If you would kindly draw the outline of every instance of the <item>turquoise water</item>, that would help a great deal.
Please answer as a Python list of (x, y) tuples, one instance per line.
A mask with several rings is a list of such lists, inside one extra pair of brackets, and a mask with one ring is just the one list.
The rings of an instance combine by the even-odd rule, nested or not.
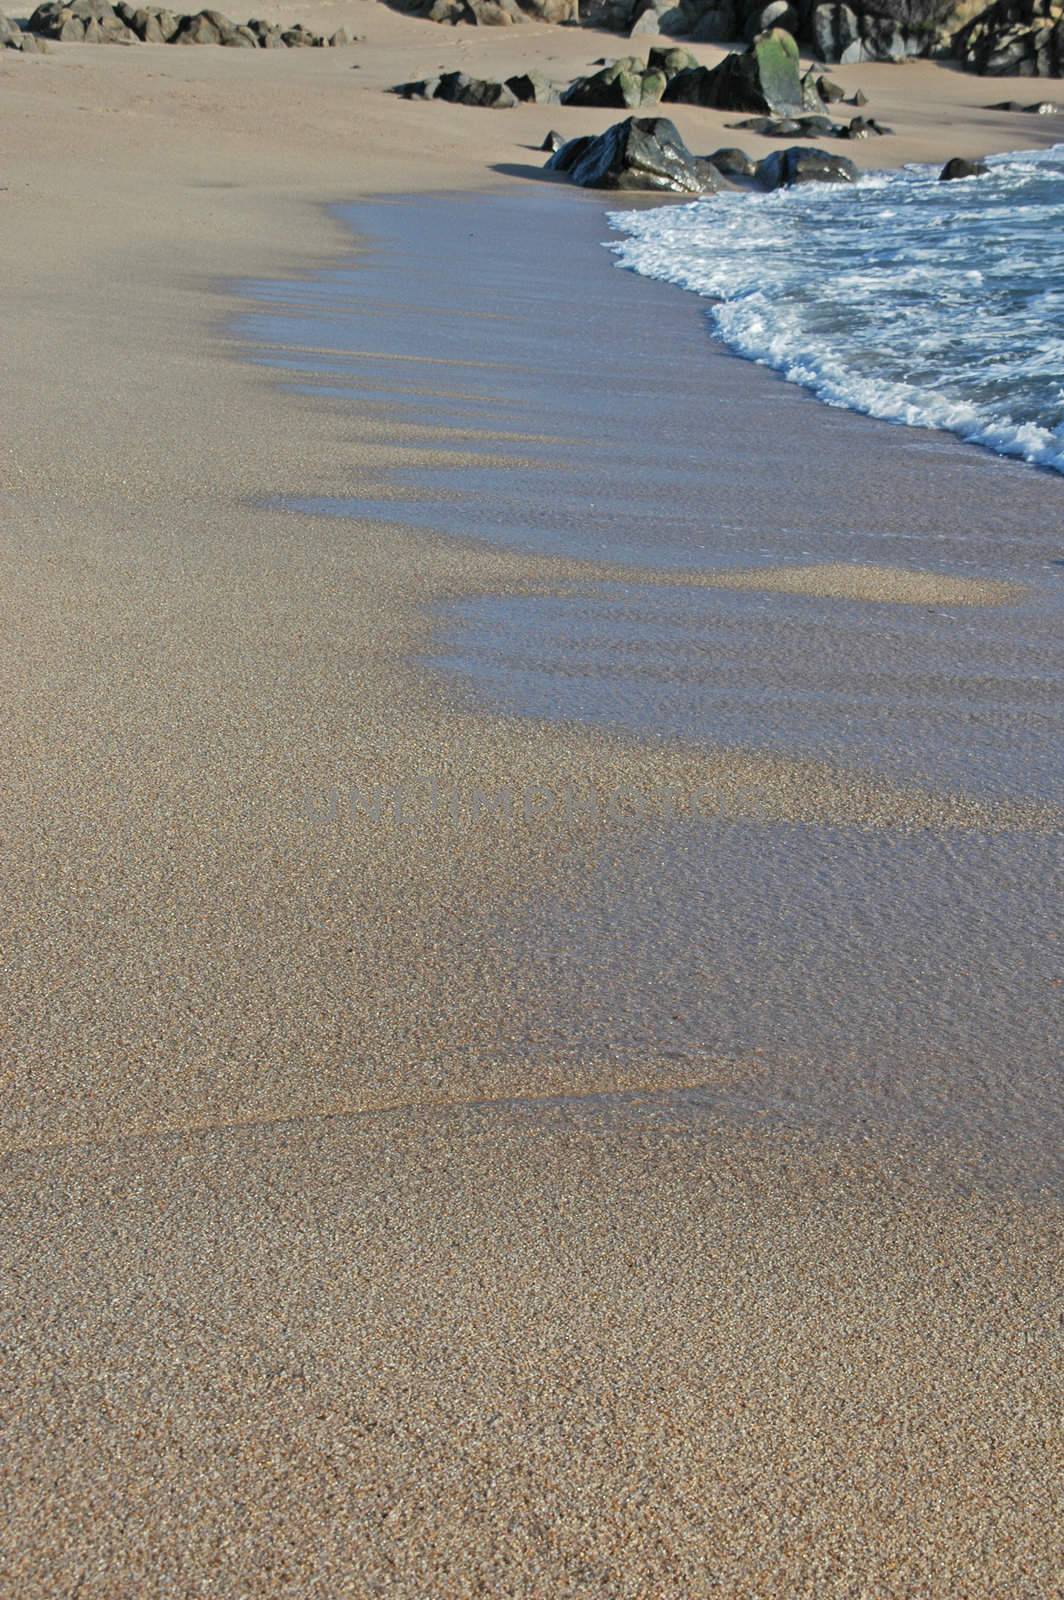
[(713, 332), (738, 353), (772, 368), (827, 402), (896, 423), (945, 430), (1004, 454), (1064, 473), (1064, 144), (1048, 150), (989, 158), (990, 176), (941, 184), (937, 168), (919, 167), (866, 176), (855, 187), (818, 185), (766, 195), (728, 193), (680, 207), (612, 214), (611, 223), (625, 238), (612, 246), (622, 266), (697, 292), (713, 301), (709, 316)]

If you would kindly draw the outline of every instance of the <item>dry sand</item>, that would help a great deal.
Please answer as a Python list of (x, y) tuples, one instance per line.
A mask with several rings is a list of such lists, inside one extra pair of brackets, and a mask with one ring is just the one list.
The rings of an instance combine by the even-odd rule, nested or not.
[[(1054, 1204), (927, 1176), (927, 1150), (868, 1134), (848, 1141), (758, 1115), (689, 1114), (685, 1064), (650, 1055), (635, 1068), (546, 1049), (532, 1062), (509, 1051), (505, 963), (490, 936), (501, 908), (552, 890), (579, 898), (601, 831), (513, 829), (322, 834), (288, 804), (325, 759), (349, 777), (354, 707), (388, 782), (432, 768), (467, 786), (493, 774), (716, 784), (725, 810), (758, 788), (761, 815), (895, 827), (1046, 827), (1051, 815), (905, 791), (820, 767), (732, 752), (701, 758), (467, 714), (442, 703), (411, 664), (437, 597), (547, 587), (588, 569), (474, 549), (371, 524), (348, 533), (259, 507), (293, 490), (338, 495), (388, 464), (388, 428), (354, 438), (338, 412), (294, 404), (220, 338), (223, 279), (314, 271), (342, 241), (319, 203), (373, 193), (512, 185), (547, 130), (605, 127), (612, 115), (538, 107), (497, 114), (397, 103), (377, 90), (446, 65), (487, 72), (539, 63), (566, 75), (624, 43), (570, 30), (450, 31), (357, 2), (265, 11), (366, 36), (348, 51), (286, 53), (58, 46), (43, 60), (0, 54), (0, 279), (4, 287), (3, 620), (4, 1057), (4, 1527), (0, 1593), (15, 1596), (629, 1596), (1046, 1596), (1056, 1592), (1052, 1486)], [(867, 164), (1050, 143), (1059, 123), (977, 111), (1015, 88), (923, 65), (839, 69), (899, 136), (851, 152)], [(908, 601), (995, 602), (1005, 594), (870, 570), (770, 575), (781, 588)], [(681, 110), (677, 122), (697, 149), (724, 142), (723, 117)]]

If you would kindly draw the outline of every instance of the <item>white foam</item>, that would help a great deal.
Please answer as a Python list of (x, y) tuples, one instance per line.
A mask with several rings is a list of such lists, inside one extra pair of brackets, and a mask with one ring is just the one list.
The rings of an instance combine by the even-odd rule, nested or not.
[(623, 266), (708, 297), (713, 329), (731, 348), (815, 392), (825, 402), (909, 426), (944, 429), (997, 451), (1064, 473), (1064, 145), (1045, 151), (992, 158), (989, 178), (940, 184), (937, 168), (916, 167), (865, 177), (855, 186), (813, 186), (770, 194), (728, 193), (681, 206), (612, 214), (610, 223), (626, 237), (610, 246)]

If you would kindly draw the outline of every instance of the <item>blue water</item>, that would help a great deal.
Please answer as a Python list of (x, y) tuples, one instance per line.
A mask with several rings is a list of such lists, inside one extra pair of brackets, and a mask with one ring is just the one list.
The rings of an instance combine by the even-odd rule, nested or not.
[(766, 195), (727, 193), (683, 206), (613, 214), (609, 221), (625, 238), (611, 246), (624, 266), (707, 296), (712, 330), (731, 348), (807, 388), (826, 402), (896, 423), (946, 430), (1005, 454), (1064, 473), (1064, 144), (1048, 150), (990, 158), (987, 177), (941, 184), (937, 168), (917, 167), (864, 177), (854, 187), (818, 185)]

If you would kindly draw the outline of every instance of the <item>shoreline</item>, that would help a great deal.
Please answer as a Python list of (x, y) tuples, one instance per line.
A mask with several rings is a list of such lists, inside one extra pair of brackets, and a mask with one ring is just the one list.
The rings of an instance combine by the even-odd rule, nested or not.
[[(493, 772), (524, 784), (566, 771), (616, 784), (682, 772), (674, 752), (454, 707), (413, 668), (437, 599), (549, 590), (565, 562), (407, 529), (399, 494), (394, 519), (340, 520), (269, 508), (305, 486), (338, 500), (397, 471), (507, 458), (485, 440), (399, 435), (394, 415), (292, 396), (220, 329), (240, 313), (233, 284), (337, 271), (342, 235), (318, 204), (355, 186), (405, 192), (411, 171), (452, 192), (482, 168), (486, 113), (382, 105), (379, 124), (357, 126), (337, 61), (240, 61), (243, 52), (73, 48), (3, 67), (15, 131), (2, 160), (9, 411), (4, 457), (3, 660), (6, 1013), (1, 1187), (13, 1267), (1, 1305), (11, 1480), (0, 1579), (27, 1599), (116, 1600), (178, 1591), (300, 1596), (466, 1594), (741, 1594), (1036, 1594), (1051, 1588), (1053, 1525), (1043, 1413), (1050, 1402), (1057, 1200), (984, 1183), (951, 1146), (870, 1138), (865, 1117), (824, 1137), (775, 1112), (763, 1056), (724, 1052), (709, 1103), (691, 1105), (689, 1060), (631, 1030), (623, 972), (586, 970), (618, 1003), (572, 1048), (552, 1009), (582, 957), (560, 934), (611, 914), (610, 881), (591, 907), (588, 872), (637, 857), (655, 877), (656, 855), (612, 830), (464, 829), (443, 853), (433, 831), (316, 837), (280, 798), (350, 777), (356, 743), (389, 782), (431, 771), (460, 784)], [(984, 828), (985, 807), (949, 804), (741, 750), (688, 769), (742, 822), (745, 786), (770, 791), (782, 822)], [(290, 10), (378, 32), (390, 77), (412, 36), (427, 62), (596, 49), (600, 36), (470, 40), (355, 3)], [(420, 298), (378, 309), (394, 325), (446, 323), (429, 273)], [(712, 963), (678, 968), (695, 993), (712, 993)], [(515, 145), (557, 108), (512, 114)]]

